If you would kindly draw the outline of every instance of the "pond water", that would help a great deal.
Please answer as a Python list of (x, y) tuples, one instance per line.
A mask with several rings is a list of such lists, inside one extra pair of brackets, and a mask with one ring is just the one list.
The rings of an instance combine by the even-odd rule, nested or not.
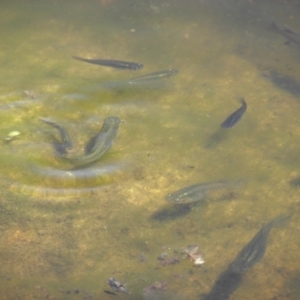
[[(221, 273), (225, 271), (241, 250), (264, 225), (279, 215), (293, 213), (289, 223), (270, 232), (265, 255), (254, 267), (243, 273), (237, 285), (229, 296), (217, 295), (215, 299), (300, 299), (300, 264), (299, 255), (300, 231), (300, 142), (300, 72), (300, 5), (298, 1), (218, 0), (146, 0), (26, 1), (2, 1), (0, 13), (0, 80), (0, 136), (1, 235), (0, 239), (1, 283), (1, 299), (113, 299), (117, 293), (120, 299), (204, 299)], [(45, 118), (58, 124), (68, 131), (77, 155), (82, 155), (89, 140), (99, 132), (105, 119), (116, 115), (120, 120), (117, 136), (111, 149), (88, 165), (76, 166), (60, 157), (53, 148), (53, 141), (59, 142), (59, 131), (38, 119)], [(208, 192), (202, 200), (187, 204), (174, 204), (165, 200), (168, 194), (194, 184), (222, 180), (242, 182)], [(105, 59), (141, 63), (144, 67), (138, 70), (107, 67), (74, 60), (72, 56), (90, 59)], [(245, 98), (247, 111), (232, 128), (220, 128), (226, 118), (240, 107), (240, 98)], [(168, 69), (179, 70), (174, 76), (131, 83), (133, 78)], [(186, 256), (184, 249), (195, 244), (206, 262), (197, 267)], [(106, 282), (112, 277), (124, 284), (129, 293), (116, 292)], [(21, 134), (10, 138), (9, 134), (16, 131)], [(145, 289), (156, 282), (155, 287)]]

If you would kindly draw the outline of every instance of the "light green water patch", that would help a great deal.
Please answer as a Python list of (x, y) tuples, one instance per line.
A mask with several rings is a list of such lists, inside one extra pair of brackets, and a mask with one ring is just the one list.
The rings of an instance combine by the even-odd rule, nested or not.
[[(86, 70), (90, 75), (86, 78), (90, 78), (94, 75), (101, 78), (107, 72), (107, 68), (90, 67), (74, 63), (70, 56), (77, 54), (85, 54), (94, 55), (98, 57), (116, 59), (111, 53), (111, 48), (99, 48), (99, 42), (95, 42), (91, 43), (91, 30), (88, 31), (85, 23), (85, 19), (81, 20), (81, 25), (83, 25), (80, 29), (76, 29), (57, 13), (61, 11), (59, 6), (55, 6), (55, 16), (51, 12), (52, 5), (46, 6), (51, 9), (45, 15), (44, 6), (45, 5), (34, 5), (30, 7), (26, 5), (21, 18), (18, 17), (12, 18), (8, 21), (7, 28), (3, 33), (3, 44), (7, 48), (9, 47), (10, 51), (6, 51), (6, 55), (3, 59), (5, 64), (5, 75), (7, 81), (10, 76), (18, 80), (18, 89), (22, 85), (26, 88), (35, 82), (35, 85), (47, 82), (49, 84), (50, 82), (62, 85), (72, 81), (75, 78), (80, 78), (84, 73), (82, 71)], [(100, 26), (101, 30), (101, 44), (107, 44), (107, 40), (111, 42), (117, 38), (112, 39), (110, 33), (112, 29), (107, 26)], [(16, 74), (9, 76), (14, 69), (18, 69), (17, 78)], [(29, 22), (25, 27), (22, 22), (22, 18)], [(123, 56), (118, 58), (125, 60), (127, 56)], [(103, 32), (106, 36), (104, 39)], [(76, 12), (76, 4), (74, 8)]]
[[(27, 185), (30, 183), (37, 185), (36, 179), (40, 182), (44, 181), (52, 180), (53, 184), (47, 187), (55, 188), (62, 184), (61, 179), (67, 180), (70, 185), (73, 180), (75, 185), (81, 185), (76, 181), (79, 177), (88, 179), (92, 177), (91, 174), (103, 174), (109, 169), (114, 169), (115, 167), (104, 164), (99, 170), (87, 170), (86, 175), (81, 175), (71, 171), (72, 166), (66, 165), (63, 161), (56, 158), (51, 144), (59, 139), (57, 132), (42, 125), (33, 115), (41, 116), (42, 111), (49, 105), (50, 109), (47, 110), (47, 114), (43, 113), (42, 117), (47, 117), (59, 119), (62, 118), (72, 137), (76, 150), (80, 153), (91, 136), (98, 132), (101, 125), (99, 121), (99, 116), (103, 116), (118, 115), (126, 126), (128, 116), (146, 109), (144, 98), (138, 104), (138, 99), (134, 99), (126, 100), (125, 103), (120, 103), (121, 99), (116, 99), (114, 105), (110, 105), (106, 101), (98, 101), (97, 96), (92, 99), (84, 100), (73, 98), (72, 108), (73, 114), (70, 114), (70, 109), (67, 119), (73, 122), (72, 126), (66, 124), (65, 109), (63, 101), (70, 101), (70, 98), (60, 100), (56, 95), (54, 100), (51, 96), (43, 102), (44, 106), (35, 107), (33, 111), (24, 111), (23, 116), (19, 114), (17, 121), (13, 109), (11, 113), (11, 118), (7, 120), (7, 124), (8, 128), (3, 128), (3, 137), (7, 135), (7, 131), (18, 128), (23, 132), (22, 138), (8, 144), (3, 142), (3, 150), (7, 153), (2, 158), (4, 168), (8, 169), (7, 177), (22, 182)], [(88, 107), (87, 103), (93, 111), (92, 116), (88, 112)], [(85, 120), (78, 123), (78, 118), (85, 118)], [(53, 106), (53, 100), (60, 102)], [(87, 130), (87, 125), (94, 128)], [(42, 174), (42, 178), (36, 177)], [(86, 183), (82, 182), (83, 188)], [(97, 181), (95, 185), (100, 184)], [(19, 168), (23, 168), (22, 172)], [(10, 165), (14, 162), (13, 166)]]
[[(22, 129), (24, 133), (21, 139), (15, 140), (9, 143), (3, 141), (2, 150), (1, 164), (5, 174), (4, 180), (10, 184), (17, 186), (21, 189), (33, 189), (31, 186), (37, 187), (38, 190), (45, 190), (57, 189), (63, 191), (64, 189), (79, 190), (97, 190), (99, 186), (111, 183), (113, 179), (126, 165), (125, 161), (120, 160), (121, 151), (112, 161), (112, 156), (108, 154), (104, 156), (105, 163), (95, 166), (89, 166), (84, 168), (78, 169), (60, 159), (55, 154), (52, 144), (55, 140), (55, 135), (58, 140), (57, 132), (51, 132), (48, 128), (44, 128), (37, 121), (35, 125), (31, 124), (26, 128), (23, 125)], [(75, 147), (78, 153), (83, 153), (83, 149), (89, 138), (83, 136), (83, 133), (76, 134), (72, 131), (70, 132), (75, 135), (74, 143), (78, 147)], [(97, 133), (101, 126), (98, 123)], [(83, 125), (75, 126), (83, 129)], [(95, 121), (92, 125), (95, 126)], [(84, 140), (80, 142), (80, 139)]]
[[(298, 102), (293, 97), (277, 89), (262, 76), (257, 64), (236, 50), (245, 32), (232, 21), (220, 22), (220, 13), (195, 3), (190, 7), (184, 4), (144, 2), (128, 6), (128, 1), (108, 3), (92, 1), (84, 4), (79, 2), (59, 4), (35, 1), (24, 10), (6, 7), (3, 20), (10, 30), (2, 29), (3, 37), (1, 60), (5, 63), (0, 74), (2, 81), (0, 101), (4, 108), (0, 111), (2, 123), (0, 132), (4, 139), (10, 131), (19, 130), (21, 135), (9, 143), (0, 144), (1, 194), (0, 212), (1, 216), (2, 289), (6, 298), (39, 299), (49, 297), (56, 299), (112, 299), (102, 290), (110, 289), (106, 281), (112, 276), (125, 283), (131, 294), (117, 296), (122, 299), (144, 299), (142, 289), (157, 281), (168, 281), (169, 290), (161, 294), (165, 299), (192, 299), (198, 299), (199, 295), (208, 292), (219, 275), (264, 224), (280, 213), (299, 210), (298, 187), (289, 183), (300, 176), (297, 170)], [(260, 263), (247, 273), (232, 299), (268, 299), (286, 291), (298, 268), (298, 216), (293, 217), (288, 227), (271, 232), (266, 254)], [(55, 156), (52, 143), (57, 133), (37, 120), (41, 117), (50, 118), (67, 128), (77, 151), (81, 153), (90, 137), (99, 131), (104, 119), (114, 115), (121, 119), (120, 129), (113, 148), (98, 162), (86, 169), (74, 170)], [(208, 195), (202, 203), (177, 210), (164, 199), (167, 194), (194, 183), (217, 180), (233, 180), (247, 178), (248, 183), (237, 188), (216, 191)], [(146, 66), (140, 72), (114, 70), (73, 61), (72, 55), (94, 58), (109, 58), (140, 62)], [(179, 73), (162, 84), (136, 87), (128, 86), (125, 80), (168, 68), (177, 68)], [(239, 105), (239, 96), (244, 97), (248, 105), (247, 111), (239, 123), (227, 132), (219, 126)], [(202, 269), (197, 268), (180, 254), (180, 249), (192, 244), (197, 244), (206, 261)], [(178, 264), (162, 266), (156, 258), (164, 252), (169, 256), (177, 256), (182, 260)], [(22, 95), (25, 90), (34, 90), (38, 97), (31, 99)], [(272, 66), (274, 56), (258, 57)], [(255, 44), (259, 53), (266, 53), (262, 43)], [(22, 26), (30, 19), (30, 27)]]

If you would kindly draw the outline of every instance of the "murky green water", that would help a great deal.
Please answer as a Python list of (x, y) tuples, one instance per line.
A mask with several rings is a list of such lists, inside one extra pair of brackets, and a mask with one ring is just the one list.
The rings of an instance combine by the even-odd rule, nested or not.
[[(261, 262), (243, 275), (242, 282), (229, 299), (298, 299), (300, 294), (299, 232), (300, 228), (299, 207), (299, 126), (300, 98), (274, 85), (265, 74), (273, 70), (299, 81), (300, 52), (296, 44), (285, 45), (286, 38), (268, 28), (272, 20), (300, 32), (298, 1), (165, 1), (79, 0), (73, 1), (12, 1), (1, 4), (0, 19), (1, 42), (0, 47), (0, 110), (2, 142), (0, 146), (1, 190), (0, 212), (1, 216), (1, 299), (113, 299), (104, 290), (112, 291), (106, 282), (111, 276), (126, 283), (129, 294), (119, 294), (119, 299), (199, 299), (210, 290), (217, 278), (263, 225), (279, 214), (293, 212), (292, 219), (286, 227), (272, 230), (265, 255)], [(84, 168), (76, 169), (56, 157), (51, 143), (58, 132), (38, 120), (42, 117), (51, 119), (67, 128), (74, 142), (75, 150), (81, 153), (88, 140), (100, 130), (104, 119), (117, 115), (121, 120), (119, 132), (113, 147), (96, 163)], [(194, 183), (221, 180), (232, 180), (246, 178), (246, 184), (209, 193), (205, 201), (188, 206), (173, 206), (164, 199), (167, 194)], [(71, 59), (73, 55), (90, 58), (114, 59), (144, 63), (143, 70), (120, 70), (88, 64)], [(128, 84), (130, 78), (170, 68), (178, 69), (179, 73), (173, 77), (140, 85)], [(236, 126), (228, 130), (220, 129), (220, 124), (240, 106), (239, 97), (244, 97), (248, 105), (247, 112)], [(190, 244), (197, 244), (206, 261), (202, 267), (196, 267), (179, 252)], [(152, 295), (143, 295), (143, 289), (157, 281), (168, 281), (168, 290)], [(157, 258), (163, 253), (180, 258), (180, 264), (162, 266)], [(20, 135), (9, 142), (3, 141), (11, 131), (20, 131)]]

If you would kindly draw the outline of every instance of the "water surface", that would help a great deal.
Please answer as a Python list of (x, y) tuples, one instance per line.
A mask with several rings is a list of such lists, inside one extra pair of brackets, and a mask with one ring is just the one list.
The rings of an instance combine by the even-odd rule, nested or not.
[[(153, 299), (143, 293), (143, 289), (157, 281), (168, 281), (168, 290), (159, 294), (160, 299), (198, 299), (209, 292), (214, 282), (242, 248), (262, 226), (279, 214), (294, 211), (290, 224), (271, 233), (264, 258), (242, 278), (241, 284), (229, 299), (298, 299), (300, 292), (297, 283), (299, 279), (299, 187), (295, 183), (299, 178), (299, 118), (300, 104), (299, 97), (277, 86), (264, 73), (275, 72), (300, 82), (299, 66), (300, 54), (298, 47), (285, 44), (286, 40), (268, 26), (274, 21), (300, 32), (299, 4), (295, 1), (180, 1), (126, 1), (118, 0), (62, 1), (16, 1), (1, 4), (0, 87), (0, 133), (3, 139), (14, 130), (22, 134), (0, 145), (1, 227), (1, 290), (3, 299), (110, 299), (114, 296), (102, 292), (110, 289), (106, 282), (109, 277), (125, 282), (130, 294), (120, 294), (119, 299)], [(113, 147), (97, 163), (79, 169), (56, 158), (51, 142), (58, 137), (55, 131), (38, 121), (40, 117), (49, 118), (66, 127), (74, 143), (74, 150), (81, 153), (89, 139), (96, 133), (108, 116), (118, 116), (122, 122)], [(238, 188), (216, 191), (208, 195), (206, 201), (191, 206), (176, 208), (164, 200), (169, 192), (194, 183), (248, 177), (248, 183)], [(72, 56), (129, 61), (144, 64), (142, 70), (117, 70), (75, 61)], [(229, 131), (219, 127), (241, 97), (245, 98), (248, 108), (240, 122)], [(178, 69), (176, 76), (142, 85), (127, 83), (133, 78), (167, 69)], [(179, 252), (187, 245), (197, 245), (205, 260), (203, 268), (197, 268)], [(156, 258), (163, 253), (180, 256), (181, 262), (175, 265), (162, 266)]]

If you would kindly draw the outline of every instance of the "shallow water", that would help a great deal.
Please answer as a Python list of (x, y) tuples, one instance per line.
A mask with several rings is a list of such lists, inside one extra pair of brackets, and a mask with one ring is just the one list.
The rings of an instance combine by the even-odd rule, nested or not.
[[(285, 38), (268, 27), (273, 20), (300, 33), (299, 4), (295, 1), (189, 1), (124, 1), (120, 0), (60, 1), (20, 1), (2, 2), (0, 14), (1, 43), (0, 48), (0, 110), (2, 142), (0, 146), (1, 226), (1, 299), (110, 299), (114, 296), (103, 292), (110, 289), (106, 281), (109, 277), (125, 282), (130, 294), (119, 294), (119, 299), (199, 299), (210, 291), (215, 281), (262, 226), (281, 213), (294, 212), (287, 227), (274, 229), (270, 235), (265, 256), (255, 267), (244, 274), (240, 284), (229, 299), (299, 299), (300, 266), (298, 254), (300, 245), (299, 191), (300, 163), (298, 147), (300, 98), (276, 85), (266, 76), (265, 72), (276, 72), (300, 82), (300, 53), (297, 46), (285, 43)], [(67, 128), (77, 152), (82, 153), (86, 144), (100, 129), (105, 118), (117, 115), (122, 121), (113, 147), (96, 163), (79, 170), (55, 157), (51, 142), (58, 137), (57, 132), (39, 121), (39, 117), (50, 118)], [(188, 206), (173, 206), (164, 199), (167, 194), (194, 183), (247, 178), (247, 184), (209, 193), (205, 201)], [(90, 58), (112, 59), (144, 63), (142, 70), (120, 70), (83, 63), (72, 59), (73, 55)], [(132, 78), (170, 68), (179, 70), (176, 76), (152, 82), (132, 85), (127, 82)], [(228, 131), (219, 126), (238, 107), (240, 96), (245, 98), (249, 109), (238, 123)], [(183, 247), (197, 245), (206, 263), (199, 268), (181, 254)], [(157, 281), (168, 281), (168, 290), (151, 295), (143, 295), (143, 289)], [(181, 258), (179, 264), (162, 266), (156, 258), (163, 253)], [(3, 141), (11, 131), (20, 131), (20, 135), (8, 142)]]

